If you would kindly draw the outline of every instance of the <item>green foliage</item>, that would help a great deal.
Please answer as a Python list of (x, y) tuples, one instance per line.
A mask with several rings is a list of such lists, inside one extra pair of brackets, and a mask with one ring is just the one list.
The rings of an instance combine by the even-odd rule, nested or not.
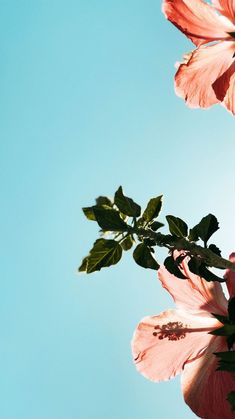
[(128, 235), (128, 236), (124, 238), (125, 239), (120, 242), (120, 243), (123, 249), (123, 250), (127, 251), (131, 249), (133, 245), (134, 241), (131, 235)]
[(197, 234), (198, 236), (204, 243), (206, 245), (211, 236), (219, 229), (219, 225), (217, 219), (214, 215), (210, 214), (206, 215), (208, 216), (203, 217), (201, 221), (191, 230), (191, 235), (195, 235)]
[(165, 259), (164, 264), (167, 270), (171, 273), (177, 277), (181, 279), (186, 279), (185, 275), (181, 272), (177, 265), (177, 263), (172, 256), (170, 256)]
[(229, 301), (228, 306), (228, 317), (216, 314), (212, 314), (223, 324), (223, 327), (217, 329), (211, 332), (211, 334), (218, 336), (226, 336), (227, 344), (229, 351), (233, 346), (235, 342), (235, 297), (234, 297)]
[(114, 240), (97, 239), (95, 243), (88, 256), (84, 258), (82, 263), (79, 269), (79, 272), (83, 272), (90, 273), (97, 271), (104, 267), (109, 267), (109, 266), (117, 264), (121, 258), (122, 254), (122, 248), (119, 243)]
[(98, 196), (100, 197), (96, 198), (96, 205), (99, 206), (104, 206), (111, 207), (112, 209), (113, 204), (111, 200), (107, 197), (103, 196)]
[(151, 248), (150, 248), (144, 243), (140, 243), (142, 244), (137, 245), (133, 253), (133, 257), (137, 264), (141, 266), (141, 267), (148, 268), (155, 270), (157, 270), (159, 269), (159, 265), (152, 255)]
[(119, 213), (119, 212), (114, 209), (109, 209), (101, 207), (95, 206), (94, 205), (93, 209), (96, 221), (97, 221), (102, 230), (107, 231), (116, 231), (123, 232), (128, 231), (128, 226), (121, 217)]
[(150, 223), (149, 226), (153, 231), (156, 231), (161, 228), (164, 227), (164, 224), (160, 222), (156, 221), (154, 221)]
[(155, 218), (157, 218), (161, 210), (162, 206), (162, 195), (158, 196), (158, 197), (150, 199), (144, 212), (142, 216), (142, 218), (147, 224)]
[(224, 371), (233, 372), (234, 374), (235, 370), (235, 352), (233, 351), (228, 351), (226, 352), (219, 352), (215, 353), (215, 354), (218, 359), (218, 366), (217, 370)]
[(228, 311), (229, 319), (232, 324), (235, 324), (235, 297), (231, 298), (228, 304)]
[(231, 404), (231, 408), (232, 412), (235, 412), (235, 391), (231, 391), (228, 395), (227, 399), (230, 403)]
[(223, 324), (225, 325), (221, 327), (214, 330), (209, 333), (216, 336), (230, 336), (234, 334), (235, 332), (235, 325), (233, 324)]
[(222, 323), (224, 324), (228, 324), (229, 322), (229, 321), (228, 317), (221, 315), (213, 313), (212, 314), (213, 316)]
[(133, 217), (139, 217), (141, 213), (141, 207), (137, 204), (130, 198), (126, 197), (123, 193), (122, 187), (120, 186), (118, 190), (117, 190), (115, 194), (114, 201), (115, 204), (122, 213), (128, 216)]
[(219, 256), (221, 256), (221, 252), (219, 248), (215, 245), (214, 244), (210, 244), (209, 247), (210, 250)]
[[(188, 225), (180, 218), (170, 214), (166, 217), (169, 228), (169, 234), (163, 234), (157, 231), (165, 225), (156, 219), (159, 215), (162, 207), (162, 195), (150, 199), (141, 216), (141, 207), (131, 198), (124, 195), (121, 185), (116, 192), (113, 200), (105, 196), (99, 196), (96, 200), (95, 205), (88, 207), (84, 207), (83, 211), (88, 220), (96, 221), (101, 229), (100, 233), (102, 237), (109, 234), (109, 243), (104, 246), (104, 242), (97, 240), (89, 255), (83, 259), (79, 272), (91, 272), (94, 270), (98, 270), (105, 266), (109, 266), (117, 262), (121, 257), (121, 250), (129, 251), (132, 247), (134, 242), (137, 242), (137, 246), (134, 252), (134, 260), (142, 267), (153, 269), (158, 269), (159, 266), (152, 254), (154, 246), (166, 247), (172, 256), (174, 250), (184, 251), (186, 255), (190, 257), (189, 266), (191, 271), (209, 281), (216, 281), (223, 282), (224, 280), (213, 273), (207, 268), (214, 267), (222, 269), (229, 268), (235, 270), (235, 265), (221, 257), (221, 252), (215, 244), (211, 244), (207, 249), (207, 243), (212, 234), (219, 229), (218, 222), (215, 216), (210, 214), (205, 217), (194, 227), (190, 229), (188, 234)], [(181, 279), (185, 278), (178, 266), (180, 262), (179, 257), (175, 262), (171, 255), (165, 261), (165, 265), (170, 272)], [(204, 248), (195, 243), (200, 239), (204, 241)], [(104, 256), (100, 261), (97, 255), (100, 256), (103, 251)], [(105, 262), (112, 260), (110, 265)], [(109, 259), (111, 253), (113, 257)]]
[(178, 237), (187, 237), (188, 233), (188, 227), (186, 223), (181, 219), (172, 215), (171, 215), (166, 216), (166, 217), (169, 227), (169, 229), (172, 235), (174, 235)]
[(204, 263), (201, 263), (198, 270), (198, 274), (206, 280), (206, 281), (211, 282), (211, 281), (224, 282), (224, 278), (221, 278), (216, 275), (208, 269)]
[(193, 227), (192, 229), (190, 229), (188, 237), (189, 240), (195, 242), (199, 240), (199, 237), (197, 231), (197, 226)]

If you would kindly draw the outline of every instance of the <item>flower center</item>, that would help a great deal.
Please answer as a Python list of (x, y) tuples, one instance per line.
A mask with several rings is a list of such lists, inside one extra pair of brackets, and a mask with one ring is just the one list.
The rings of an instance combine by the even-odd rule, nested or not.
[(185, 338), (186, 335), (187, 325), (183, 325), (183, 323), (181, 322), (168, 322), (168, 323), (161, 326), (157, 324), (154, 328), (155, 330), (152, 335), (157, 337), (161, 340), (166, 339), (173, 341), (179, 340)]
[(193, 328), (187, 325), (185, 325), (181, 322), (168, 322), (167, 324), (159, 325), (154, 326), (154, 332), (151, 334), (161, 340), (166, 339), (167, 339), (171, 341), (176, 341), (185, 338), (187, 333), (191, 333), (200, 332), (208, 333), (216, 329), (214, 328), (216, 327), (205, 327)]

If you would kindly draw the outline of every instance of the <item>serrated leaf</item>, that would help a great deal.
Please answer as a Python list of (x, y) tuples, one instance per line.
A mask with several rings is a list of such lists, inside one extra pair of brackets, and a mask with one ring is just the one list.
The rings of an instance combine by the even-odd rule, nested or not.
[(108, 197), (104, 196), (100, 196), (96, 198), (96, 204), (97, 206), (101, 206), (106, 205), (104, 206), (111, 207), (112, 209), (113, 204), (111, 200)]
[(164, 226), (164, 224), (160, 222), (156, 221), (153, 221), (150, 225), (149, 223), (149, 227), (154, 231), (158, 231), (157, 230)]
[(218, 220), (217, 219), (214, 215), (210, 214), (206, 215), (208, 216), (203, 217), (199, 224), (196, 226), (197, 232), (199, 236), (204, 242), (206, 244), (210, 238), (219, 228)]
[(158, 196), (158, 197), (150, 199), (144, 212), (141, 218), (147, 223), (151, 221), (155, 218), (157, 218), (161, 210), (162, 206), (162, 195)]
[(151, 269), (156, 270), (160, 269), (159, 268), (159, 265), (152, 255), (151, 251), (149, 247), (144, 244), (146, 243), (144, 243), (138, 244), (133, 253), (133, 257), (136, 263), (142, 267)]
[(88, 257), (85, 257), (82, 262), (82, 263), (78, 269), (79, 272), (85, 272), (87, 271)]
[(101, 228), (105, 231), (128, 231), (129, 229), (128, 225), (124, 222), (117, 211), (113, 209), (108, 209), (101, 207), (93, 207), (94, 212), (96, 220)]
[(228, 395), (227, 399), (229, 402), (230, 403), (232, 412), (235, 412), (235, 391), (231, 391)]
[(232, 324), (235, 324), (235, 297), (231, 298), (228, 304), (228, 311), (229, 319)]
[(109, 267), (109, 266), (117, 264), (121, 258), (122, 254), (122, 249), (119, 243), (114, 240), (98, 239), (95, 243), (89, 254), (85, 259), (87, 260), (86, 272), (91, 273), (99, 270), (104, 267)]
[(172, 235), (174, 235), (178, 237), (187, 237), (188, 233), (188, 227), (186, 223), (181, 219), (172, 215), (171, 215), (166, 216), (166, 217), (169, 227), (169, 229)]
[(127, 251), (130, 250), (134, 242), (133, 238), (129, 235), (120, 243), (123, 249), (123, 250)]
[(174, 275), (178, 278), (182, 279), (186, 279), (186, 277), (180, 270), (177, 265), (177, 264), (172, 256), (170, 256), (166, 258), (164, 262), (164, 265), (168, 271), (169, 272)]
[(141, 207), (130, 198), (126, 197), (123, 193), (122, 187), (120, 186), (116, 192), (115, 194), (114, 201), (115, 204), (123, 214), (124, 214), (131, 217), (139, 217), (141, 213)]

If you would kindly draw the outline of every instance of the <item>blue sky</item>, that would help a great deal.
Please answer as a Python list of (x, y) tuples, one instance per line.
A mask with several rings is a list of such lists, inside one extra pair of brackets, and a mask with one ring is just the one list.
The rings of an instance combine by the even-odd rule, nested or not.
[(119, 265), (90, 276), (77, 276), (76, 269), (98, 235), (96, 226), (83, 218), (81, 207), (92, 204), (95, 197), (102, 194), (111, 196), (120, 184), (124, 186), (125, 192), (143, 205), (153, 196), (164, 194), (164, 215), (173, 213), (193, 225), (209, 212), (215, 213), (220, 221), (221, 229), (216, 236), (225, 256), (235, 248), (234, 233), (234, 163), (235, 139), (234, 118), (219, 105), (208, 111), (188, 109), (174, 93), (173, 85), (174, 65), (193, 46), (162, 16), (159, 1), (123, 0), (115, 1), (76, 0), (1, 1), (0, 28), (1, 35), (0, 98), (1, 125), (0, 130), (1, 209), (2, 269), (0, 316), (1, 322), (1, 370), (0, 389), (2, 397), (0, 415), (2, 419), (169, 419), (176, 416), (182, 419), (195, 417), (183, 402), (178, 379), (158, 384), (150, 383), (136, 372), (131, 360), (130, 342), (134, 329), (141, 318), (173, 306), (171, 299), (160, 286), (154, 273), (140, 268), (132, 262), (131, 255), (126, 255)]

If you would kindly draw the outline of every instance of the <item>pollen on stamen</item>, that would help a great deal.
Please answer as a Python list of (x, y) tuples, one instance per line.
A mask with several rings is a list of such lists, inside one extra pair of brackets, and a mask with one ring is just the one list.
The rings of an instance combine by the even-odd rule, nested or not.
[(159, 325), (154, 326), (154, 330), (153, 335), (154, 337), (158, 337), (159, 340), (167, 339), (171, 341), (175, 341), (178, 340), (183, 339), (186, 337), (186, 333), (185, 328), (188, 327), (181, 322), (168, 322), (168, 323), (161, 326)]

